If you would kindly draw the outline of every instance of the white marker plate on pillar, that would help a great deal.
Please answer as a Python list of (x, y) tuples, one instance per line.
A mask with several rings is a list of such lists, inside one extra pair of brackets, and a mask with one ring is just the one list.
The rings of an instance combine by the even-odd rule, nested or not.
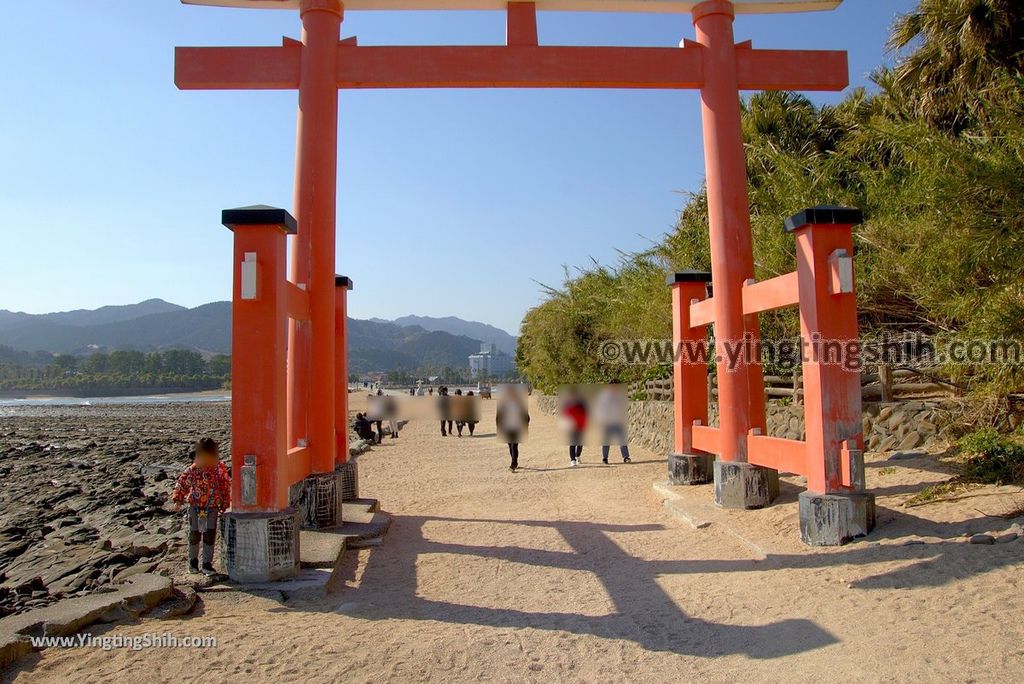
[(257, 254), (254, 252), (246, 252), (243, 260), (241, 264), (241, 289), (240, 298), (243, 300), (255, 300), (257, 297)]

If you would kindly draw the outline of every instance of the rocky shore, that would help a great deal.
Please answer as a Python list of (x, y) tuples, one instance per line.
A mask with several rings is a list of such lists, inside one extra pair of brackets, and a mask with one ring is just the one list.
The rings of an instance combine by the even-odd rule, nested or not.
[(186, 562), (187, 546), (183, 515), (173, 513), (166, 503), (177, 473), (189, 463), (191, 447), (198, 436), (210, 436), (222, 443), (223, 457), (230, 457), (230, 406), (229, 402), (140, 405), (64, 406), (0, 408), (0, 617), (47, 605), (65, 597), (84, 596), (131, 575), (148, 572), (171, 576), (181, 574)]

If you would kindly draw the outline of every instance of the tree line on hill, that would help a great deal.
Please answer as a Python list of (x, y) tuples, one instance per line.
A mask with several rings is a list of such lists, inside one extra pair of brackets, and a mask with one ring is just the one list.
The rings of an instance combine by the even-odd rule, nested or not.
[(34, 353), (26, 360), (24, 353), (6, 348), (0, 350), (0, 391), (63, 391), (73, 393), (94, 392), (103, 393), (120, 390), (210, 390), (229, 386), (231, 377), (231, 361), (228, 355), (216, 355), (206, 358), (198, 352), (186, 350), (172, 350), (149, 353), (134, 351), (116, 351), (80, 357), (66, 354), (56, 355), (47, 354), (46, 363), (40, 363), (39, 352)]
[[(861, 335), (897, 331), (960, 335), (976, 339), (1020, 339), (1024, 330), (1024, 4), (1013, 0), (921, 0), (915, 10), (895, 20), (888, 45), (897, 55), (894, 67), (881, 67), (871, 76), (875, 88), (854, 90), (838, 105), (818, 106), (794, 92), (765, 92), (743, 102), (743, 122), (757, 280), (763, 280), (794, 270), (794, 240), (782, 230), (783, 219), (805, 208), (826, 203), (862, 208), (867, 221), (854, 230)], [(710, 270), (707, 201), (704, 189), (689, 196), (674, 230), (646, 252), (624, 255), (615, 267), (598, 264), (567, 274), (562, 286), (547, 288), (547, 300), (527, 313), (522, 328), (516, 363), (524, 376), (543, 390), (568, 382), (632, 381), (663, 374), (666, 367), (607, 366), (594, 351), (603, 339), (670, 338), (671, 308), (665, 273), (688, 269)], [(1024, 374), (1016, 366), (947, 368), (949, 376), (978, 391), (1004, 392), (1021, 389)], [(799, 331), (796, 311), (785, 310), (760, 317), (765, 339), (795, 339)]]
[[(0, 391), (60, 391), (78, 394), (94, 392), (104, 394), (121, 390), (189, 390), (193, 391), (229, 388), (231, 383), (231, 356), (220, 354), (206, 357), (198, 352), (178, 349), (159, 352), (117, 351), (80, 356), (42, 352), (27, 352), (0, 345)], [(446, 365), (426, 365), (408, 369), (399, 368), (387, 372), (385, 376), (389, 383), (413, 385), (418, 380), (436, 376), (439, 382), (473, 382), (469, 368)], [(353, 370), (349, 381), (358, 382), (361, 374)]]

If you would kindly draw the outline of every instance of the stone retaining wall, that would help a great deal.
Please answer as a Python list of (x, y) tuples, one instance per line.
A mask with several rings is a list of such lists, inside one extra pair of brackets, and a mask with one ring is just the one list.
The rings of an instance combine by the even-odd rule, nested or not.
[[(942, 448), (954, 438), (956, 416), (964, 414), (964, 404), (961, 400), (940, 399), (936, 400), (920, 400), (891, 403), (865, 403), (863, 413), (863, 427), (867, 451), (880, 451)], [(642, 445), (658, 453), (668, 453), (672, 447), (673, 419), (673, 404), (665, 401), (632, 401), (629, 405), (628, 433), (630, 442)], [(769, 401), (766, 413), (769, 435), (801, 441), (805, 436), (803, 406)], [(537, 406), (543, 413), (556, 414), (558, 407), (557, 398), (552, 396), (537, 396)], [(711, 406), (710, 425), (717, 425), (717, 407)]]
[[(882, 451), (943, 448), (954, 439), (955, 417), (963, 413), (963, 402), (941, 398), (940, 400), (918, 400), (890, 403), (864, 403), (862, 424), (866, 451)], [(802, 405), (770, 404), (767, 413), (769, 435), (800, 440), (805, 438), (804, 414)]]

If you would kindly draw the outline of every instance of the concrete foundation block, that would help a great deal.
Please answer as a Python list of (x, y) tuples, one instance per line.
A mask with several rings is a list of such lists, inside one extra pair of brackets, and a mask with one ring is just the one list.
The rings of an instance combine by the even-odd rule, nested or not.
[(814, 546), (840, 546), (856, 538), (865, 536), (871, 532), (875, 526), (875, 498), (873, 494), (865, 493), (819, 494), (804, 491), (798, 497), (800, 527), (802, 539), (806, 544)]
[(344, 474), (338, 471), (327, 473), (313, 473), (291, 487), (289, 504), (299, 512), (300, 526), (304, 529), (322, 529), (340, 526), (343, 521), (342, 510)]
[(709, 483), (713, 481), (713, 470), (714, 456), (710, 454), (685, 454), (669, 453), (668, 458), (668, 482), (673, 485), (696, 485)]
[(743, 462), (731, 462), (716, 460), (713, 465), (713, 472), (715, 487), (715, 501), (717, 505), (729, 509), (757, 509), (767, 507), (779, 494), (779, 476), (777, 471)]
[(293, 508), (278, 512), (263, 513), (227, 512), (221, 518), (221, 557), (224, 569), (232, 581), (242, 583), (274, 581), (293, 577), (298, 573), (300, 560), (299, 543), (299, 512)]
[(347, 462), (338, 466), (336, 470), (341, 474), (342, 480), (341, 484), (343, 501), (353, 501), (359, 499), (359, 488), (358, 465), (356, 458), (351, 458)]

